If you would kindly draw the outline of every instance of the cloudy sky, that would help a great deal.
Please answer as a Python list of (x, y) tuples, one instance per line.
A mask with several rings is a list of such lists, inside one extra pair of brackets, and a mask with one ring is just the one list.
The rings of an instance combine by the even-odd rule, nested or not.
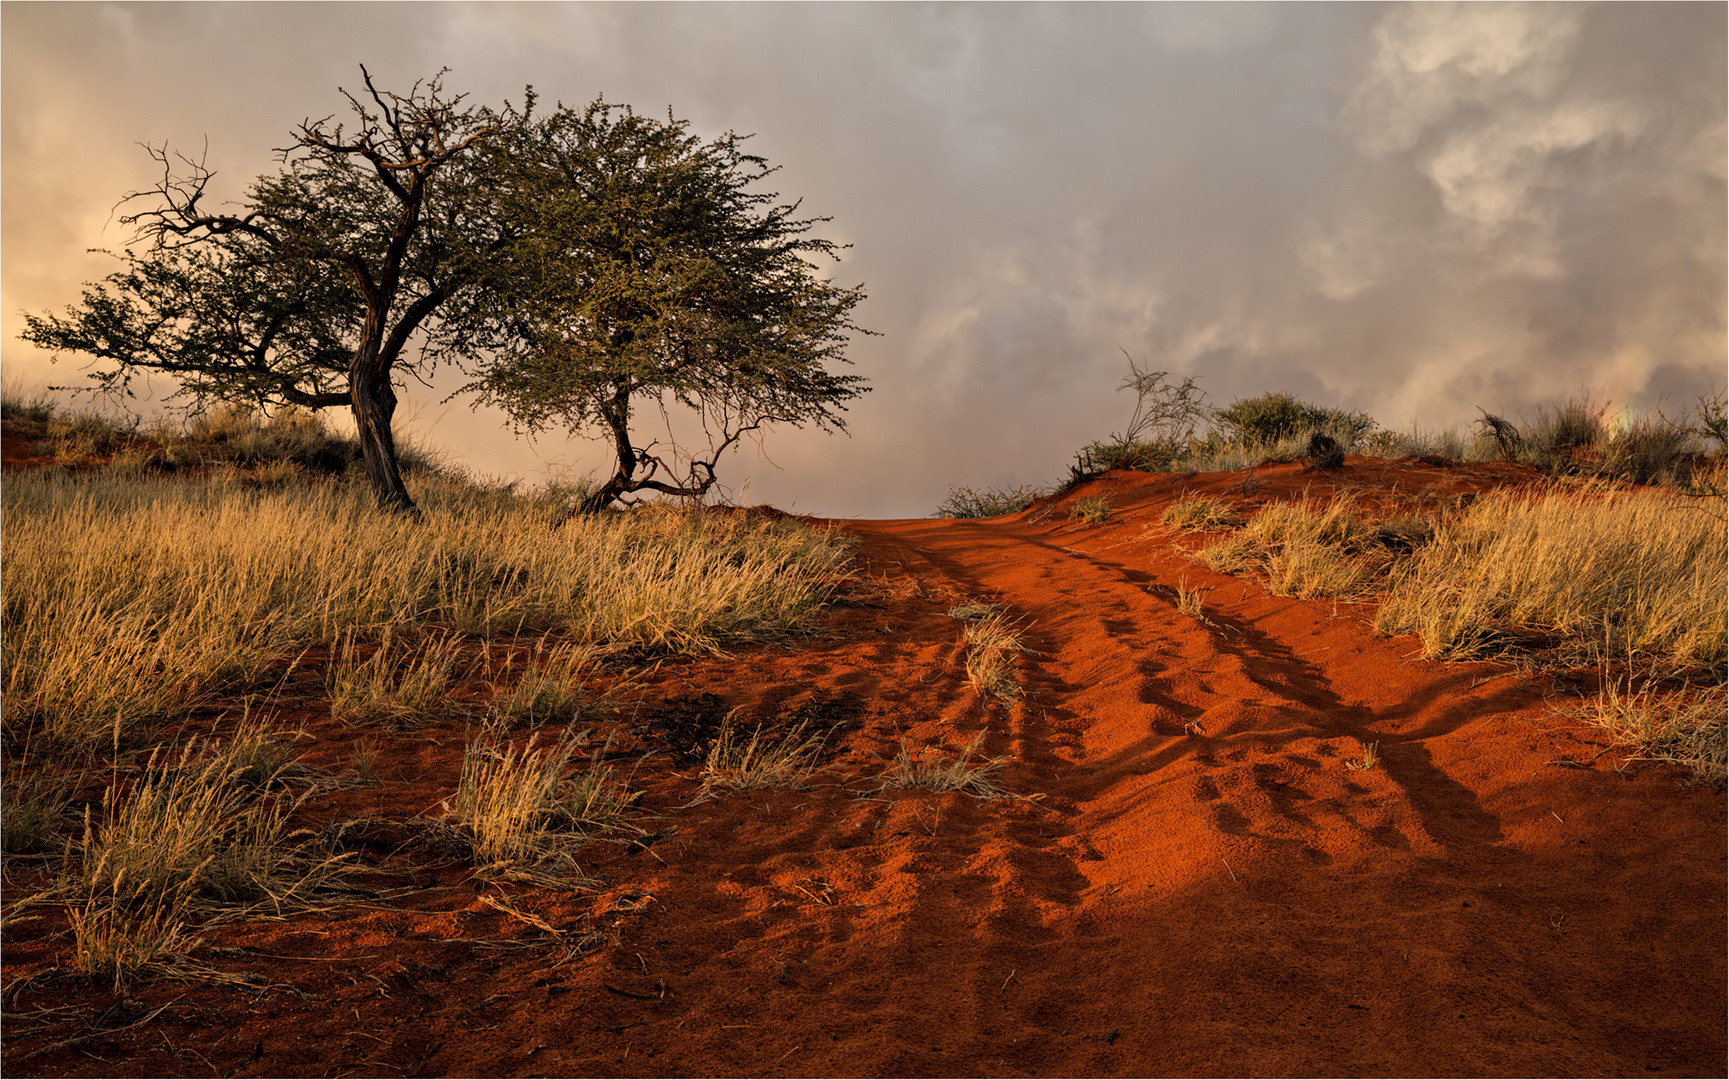
[[(1389, 427), (1464, 425), (1483, 407), (1510, 413), (1582, 392), (1618, 407), (1685, 406), (1725, 381), (1726, 5), (1473, 5), (197, 4), (8, 3), (0, 7), (0, 357), (11, 385), (77, 382), (76, 359), (57, 364), (17, 339), (20, 312), (62, 308), (114, 265), (85, 251), (127, 242), (111, 211), (118, 196), (154, 180), (141, 141), (202, 153), (232, 191), (274, 165), (270, 152), (301, 119), (336, 113), (362, 62), (389, 88), (450, 67), (447, 85), (495, 105), (532, 83), (546, 101), (606, 99), (690, 120), (699, 134), (755, 133), (752, 149), (781, 167), (773, 187), (832, 220), (818, 234), (853, 245), (835, 275), (869, 291), (855, 317), (882, 336), (858, 340), (848, 355), (875, 390), (851, 410), (851, 437), (786, 430), (728, 461), (722, 476), (749, 501), (838, 516), (927, 515), (949, 487), (1056, 481), (1077, 447), (1124, 425), (1133, 401), (1115, 391), (1129, 353), (1150, 368), (1197, 376), (1216, 403), (1279, 388), (1321, 404), (1367, 410)], [(416, 386), (407, 396), (419, 432), (477, 471), (531, 482), (600, 465), (599, 445), (561, 438), (517, 441), (500, 418)]]

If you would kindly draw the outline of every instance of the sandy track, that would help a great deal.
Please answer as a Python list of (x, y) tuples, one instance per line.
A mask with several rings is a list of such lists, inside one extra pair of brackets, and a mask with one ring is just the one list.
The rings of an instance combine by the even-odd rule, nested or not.
[[(1049, 513), (983, 521), (852, 522), (862, 575), (817, 636), (654, 667), (612, 734), (634, 755), (653, 846), (594, 844), (588, 869), (607, 882), (598, 896), (483, 885), (449, 858), (380, 862), (377, 901), (212, 929), (198, 957), (256, 987), (151, 984), (130, 999), (51, 980), (8, 1001), (7, 1074), (238, 1075), (1717, 1075), (1725, 1070), (1725, 802), (1721, 790), (1685, 788), (1667, 767), (1618, 768), (1586, 727), (1558, 715), (1552, 683), (1498, 665), (1418, 663), (1410, 640), (1374, 637), (1367, 607), (1283, 599), (1193, 564), (1156, 522), (1165, 505), (1188, 490), (1227, 495), (1244, 508), (1339, 483), (1379, 499), (1424, 501), (1529, 476), (1494, 467), (1374, 466), (1357, 461), (1328, 485), (1288, 468), (1267, 470), (1250, 498), (1239, 475), (1183, 478), (1110, 475), (1068, 496)], [(701, 798), (693, 774), (652, 731), (698, 704), (758, 717), (812, 708), (833, 724), (826, 770), (805, 790)], [(382, 786), (319, 796), (309, 820), (382, 820), (383, 851), (452, 790), (464, 732), (460, 722), (405, 732), (391, 746)], [(877, 789), (875, 778), (902, 741), (959, 748), (982, 733), (1012, 800)], [(947, 610), (973, 597), (1003, 604), (1022, 627), (1021, 698), (1009, 707), (967, 685), (962, 625)], [(333, 724), (315, 693), (283, 722), (305, 724), (308, 765), (338, 768), (365, 734)], [(7, 943), (9, 986), (57, 962), (52, 937)], [(1067, 520), (1067, 505), (1085, 494), (1106, 494), (1116, 510), (1102, 526)], [(165, 1005), (148, 1027), (87, 1039), (91, 1017), (133, 1018)], [(1207, 588), (1204, 623), (1178, 612), (1174, 588)], [(498, 901), (535, 915), (552, 935), (499, 909)], [(1377, 765), (1351, 768), (1377, 742)]]

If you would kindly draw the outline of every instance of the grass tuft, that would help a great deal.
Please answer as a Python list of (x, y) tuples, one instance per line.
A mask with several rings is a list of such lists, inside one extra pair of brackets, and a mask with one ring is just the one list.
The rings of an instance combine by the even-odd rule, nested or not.
[(1107, 496), (1091, 496), (1078, 500), (1071, 511), (1071, 519), (1080, 520), (1088, 524), (1098, 524), (1107, 520), (1112, 512), (1112, 508)]
[(1025, 651), (1017, 631), (1003, 614), (996, 613), (968, 620), (964, 631), (967, 645), (966, 669), (972, 685), (981, 692), (994, 695), (1011, 705), (1019, 693), (1011, 653)]
[(1705, 692), (1662, 693), (1650, 687), (1638, 692), (1611, 679), (1596, 702), (1585, 710), (1586, 721), (1606, 732), (1617, 746), (1633, 749), (1631, 760), (1657, 761), (1678, 765), (1688, 770), (1695, 782), (1721, 785), (1729, 781), (1729, 722), (1726, 718), (1726, 700), (1721, 688)]
[(907, 739), (900, 742), (899, 751), (881, 778), (883, 788), (910, 788), (940, 793), (958, 792), (985, 799), (1006, 797), (1009, 793), (996, 785), (993, 778), (1007, 758), (984, 758), (976, 756), (984, 738), (983, 732), (952, 758), (936, 747), (914, 747)]
[(759, 726), (746, 736), (730, 714), (710, 747), (702, 772), (705, 791), (720, 788), (735, 792), (768, 789), (790, 789), (804, 787), (815, 770), (815, 761), (823, 742), (821, 738), (806, 735), (806, 726), (802, 723), (780, 735), (766, 735)]
[(1235, 526), (1241, 523), (1241, 518), (1222, 500), (1213, 496), (1184, 496), (1171, 504), (1164, 512), (1161, 519), (1165, 527), (1173, 531), (1186, 532), (1216, 530)]

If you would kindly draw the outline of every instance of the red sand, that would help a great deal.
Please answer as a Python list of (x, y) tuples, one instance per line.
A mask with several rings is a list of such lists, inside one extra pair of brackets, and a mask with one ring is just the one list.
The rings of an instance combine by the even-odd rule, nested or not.
[[(367, 881), (379, 899), (208, 929), (193, 959), (256, 986), (156, 981), (122, 997), (47, 971), (65, 955), (53, 918), (7, 930), (6, 1075), (1704, 1075), (1726, 1073), (1725, 799), (1721, 789), (1687, 788), (1669, 767), (1627, 765), (1589, 728), (1554, 711), (1568, 701), (1550, 681), (1500, 665), (1420, 663), (1412, 640), (1376, 638), (1367, 606), (1282, 599), (1188, 561), (1157, 522), (1164, 507), (1187, 491), (1222, 493), (1242, 507), (1347, 485), (1388, 503), (1434, 501), (1534, 475), (1509, 466), (1438, 467), (1355, 459), (1330, 480), (1282, 466), (1261, 470), (1253, 497), (1237, 473), (1182, 478), (1113, 473), (1064, 496), (1048, 519), (853, 521), (862, 576), (814, 637), (739, 649), (733, 657), (667, 661), (642, 680), (619, 719), (615, 751), (654, 752), (638, 769), (653, 846), (593, 843), (586, 868), (609, 883), (597, 896), (481, 884), (426, 842), (398, 853)], [(809, 790), (724, 796), (693, 805), (699, 786), (663, 737), (702, 714), (705, 707), (769, 718), (796, 710), (834, 727), (829, 768)], [(308, 823), (365, 819), (349, 833), (368, 862), (397, 848), (454, 788), (464, 731), (460, 721), (387, 736), (380, 785), (314, 798)], [(982, 731), (1012, 800), (869, 789), (901, 738), (959, 748)], [(962, 624), (945, 612), (966, 597), (1002, 603), (1023, 626), (1022, 700), (1008, 709), (966, 684)], [(331, 723), (314, 674), (283, 720), (307, 725), (306, 763), (339, 770), (368, 733)], [(1102, 526), (1067, 520), (1074, 499), (1102, 493), (1116, 509)], [(1203, 587), (1212, 628), (1176, 611), (1174, 586)], [(545, 921), (551, 934), (490, 905), (495, 895)], [(1366, 742), (1379, 743), (1379, 764), (1353, 771)]]

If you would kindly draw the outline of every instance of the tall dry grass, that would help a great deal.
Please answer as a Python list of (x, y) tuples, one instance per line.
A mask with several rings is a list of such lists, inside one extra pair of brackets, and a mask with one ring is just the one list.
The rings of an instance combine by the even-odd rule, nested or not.
[(689, 652), (719, 651), (724, 642), (799, 627), (815, 613), (847, 570), (848, 545), (832, 533), (766, 517), (659, 508), (575, 518), (554, 530), (558, 506), (434, 474), (420, 480), (423, 522), (379, 512), (361, 486), (328, 482), (269, 490), (160, 477), (43, 471), (10, 476), (2, 492), (7, 569), (0, 629), (7, 723), (28, 719), (57, 741), (128, 744), (217, 691), (253, 684), (288, 651), (314, 644), (381, 640), (387, 630), (440, 625), (466, 634), (551, 632), (580, 643)]
[(1666, 490), (1609, 491), (1554, 488), (1540, 491), (1498, 492), (1477, 500), (1459, 518), (1440, 524), (1433, 541), (1397, 570), (1375, 624), (1383, 633), (1418, 633), (1426, 658), (1465, 658), (1482, 654), (1507, 634), (1534, 631), (1604, 657), (1624, 658), (1650, 671), (1721, 668), (1725, 660), (1729, 586), (1723, 502), (1691, 499)]

